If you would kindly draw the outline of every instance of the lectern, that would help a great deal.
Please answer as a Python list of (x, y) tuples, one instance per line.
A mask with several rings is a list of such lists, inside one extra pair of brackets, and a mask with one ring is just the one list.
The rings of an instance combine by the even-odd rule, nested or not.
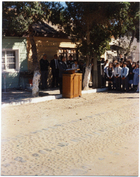
[(63, 75), (62, 91), (62, 96), (65, 98), (72, 98), (81, 96), (82, 84), (82, 73), (75, 73), (75, 69), (73, 72), (73, 70), (69, 70), (64, 74)]

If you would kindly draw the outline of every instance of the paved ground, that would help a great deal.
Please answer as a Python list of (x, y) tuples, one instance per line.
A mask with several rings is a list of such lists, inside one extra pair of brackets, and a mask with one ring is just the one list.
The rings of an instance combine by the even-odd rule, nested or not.
[(125, 93), (105, 92), (103, 93), (95, 93), (85, 94), (78, 98), (70, 99), (60, 99), (37, 103), (14, 106), (3, 107), (1, 111), (2, 116), (1, 125), (2, 123), (1, 162), (1, 175), (8, 175), (59, 175), (115, 175), (138, 176), (138, 149), (139, 115), (139, 93)]

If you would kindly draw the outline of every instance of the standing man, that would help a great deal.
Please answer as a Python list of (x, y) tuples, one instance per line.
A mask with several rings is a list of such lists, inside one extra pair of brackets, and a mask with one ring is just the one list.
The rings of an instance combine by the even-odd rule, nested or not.
[(50, 66), (52, 69), (53, 80), (52, 81), (52, 87), (55, 88), (53, 87), (58, 87), (59, 81), (59, 61), (56, 53), (54, 56), (54, 59), (51, 60)]
[(42, 90), (47, 89), (47, 83), (48, 73), (48, 69), (49, 63), (47, 59), (47, 55), (45, 54), (44, 54), (42, 59), (40, 60), (40, 64), (41, 78), (42, 86)]
[(68, 68), (72, 68), (72, 66), (74, 62), (71, 54), (69, 57), (69, 60), (67, 62)]
[(67, 69), (66, 58), (65, 59), (64, 55), (59, 63), (59, 78), (60, 90), (60, 94), (62, 94), (62, 86), (63, 80), (62, 80), (63, 78), (63, 74), (66, 70)]
[(128, 77), (129, 71), (129, 67), (128, 69), (127, 65), (125, 61), (123, 64), (122, 72), (121, 70), (121, 76), (123, 88), (123, 92), (126, 87), (126, 91), (129, 91), (129, 82), (128, 84), (129, 80)]

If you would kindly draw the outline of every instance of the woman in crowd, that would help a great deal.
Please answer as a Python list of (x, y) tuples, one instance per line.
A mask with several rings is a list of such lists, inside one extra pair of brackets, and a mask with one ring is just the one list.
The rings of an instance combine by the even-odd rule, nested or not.
[(133, 70), (134, 75), (133, 82), (134, 91), (136, 91), (137, 88), (139, 83), (139, 64), (137, 63), (135, 68)]
[(108, 85), (109, 90), (111, 90), (113, 81), (113, 75), (114, 73), (113, 64), (110, 62), (108, 67), (106, 69), (106, 73), (107, 77)]
[(129, 90), (132, 90), (133, 88), (132, 83), (133, 85), (133, 79), (134, 73), (133, 75), (133, 70), (130, 60), (125, 61), (127, 62), (127, 67), (129, 68), (129, 72), (128, 76), (129, 82), (128, 80), (129, 84)]
[(105, 84), (103, 85), (107, 86), (106, 85), (107, 78), (106, 71), (109, 64), (107, 59), (104, 64), (104, 80)]

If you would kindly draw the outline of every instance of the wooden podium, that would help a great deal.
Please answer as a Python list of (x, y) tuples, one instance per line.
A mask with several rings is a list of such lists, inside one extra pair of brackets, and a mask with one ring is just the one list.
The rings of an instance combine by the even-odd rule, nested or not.
[(66, 98), (72, 98), (81, 96), (82, 84), (82, 73), (75, 73), (75, 70), (73, 73), (73, 69), (72, 71), (69, 71), (65, 74), (63, 74), (62, 92), (62, 96)]

